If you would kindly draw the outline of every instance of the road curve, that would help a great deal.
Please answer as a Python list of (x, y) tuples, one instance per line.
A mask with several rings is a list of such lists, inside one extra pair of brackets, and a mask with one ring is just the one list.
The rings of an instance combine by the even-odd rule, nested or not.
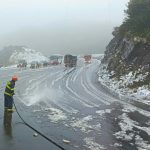
[[(91, 64), (82, 64), (74, 68), (67, 69), (62, 66), (57, 66), (35, 70), (5, 70), (1, 71), (3, 82), (7, 81), (10, 76), (15, 73), (19, 76), (19, 80), (16, 86), (15, 102), (20, 113), (27, 122), (64, 147), (69, 150), (101, 150), (105, 149), (116, 150), (150, 149), (150, 107), (139, 102), (128, 100), (119, 99), (113, 96), (113, 93), (104, 89), (98, 81), (97, 73), (99, 66), (99, 60), (93, 60)], [(63, 139), (71, 141), (67, 144), (63, 143)], [(0, 89), (3, 90), (4, 86)]]

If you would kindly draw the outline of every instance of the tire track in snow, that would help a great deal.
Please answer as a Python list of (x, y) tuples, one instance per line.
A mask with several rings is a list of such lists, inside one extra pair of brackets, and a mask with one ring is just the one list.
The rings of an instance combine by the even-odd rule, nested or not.
[[(65, 81), (65, 86), (69, 93), (70, 94), (74, 97), (74, 99), (78, 101), (78, 102), (84, 106), (89, 107), (95, 107), (95, 104), (90, 102), (91, 101), (88, 101), (85, 99), (84, 98), (81, 94), (80, 96), (75, 90), (74, 92), (74, 88), (73, 90), (70, 85), (71, 85), (71, 80), (72, 82), (71, 77), (72, 74), (70, 74)], [(80, 85), (79, 86), (80, 88)]]

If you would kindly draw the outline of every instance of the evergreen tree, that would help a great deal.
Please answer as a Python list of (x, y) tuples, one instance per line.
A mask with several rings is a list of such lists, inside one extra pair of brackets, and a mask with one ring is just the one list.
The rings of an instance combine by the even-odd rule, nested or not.
[(150, 40), (150, 0), (130, 0), (130, 2), (128, 4), (128, 8), (125, 12), (127, 16), (126, 17), (123, 23), (120, 27), (120, 33), (127, 34), (125, 35), (130, 34), (130, 36), (138, 36)]

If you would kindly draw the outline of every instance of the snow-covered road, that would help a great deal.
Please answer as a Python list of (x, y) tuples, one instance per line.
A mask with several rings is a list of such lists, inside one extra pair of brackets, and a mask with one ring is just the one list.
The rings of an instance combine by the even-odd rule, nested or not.
[[(1, 70), (0, 74), (1, 76), (1, 90), (3, 92), (5, 83), (14, 73), (19, 76), (19, 80), (16, 85), (16, 90), (15, 101), (20, 113), (27, 122), (47, 135), (52, 138), (68, 150), (101, 150), (105, 149), (112, 150), (132, 150), (136, 149), (143, 150), (150, 150), (150, 106), (138, 101), (119, 99), (105, 89), (99, 83), (97, 74), (100, 63), (98, 60), (93, 60), (91, 64), (82, 64), (75, 68), (66, 69), (62, 66), (57, 66), (35, 70), (25, 70), (21, 71), (13, 69), (9, 70)], [(64, 144), (63, 139), (71, 141), (69, 144)], [(3, 94), (1, 91), (1, 96), (2, 98)]]

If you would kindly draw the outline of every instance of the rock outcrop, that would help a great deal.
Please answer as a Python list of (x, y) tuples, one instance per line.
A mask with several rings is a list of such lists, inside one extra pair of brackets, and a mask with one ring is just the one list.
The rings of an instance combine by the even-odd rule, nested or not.
[(102, 62), (103, 63), (107, 64), (107, 68), (110, 72), (113, 71), (114, 71), (117, 76), (120, 76), (126, 74), (130, 71), (135, 71), (139, 69), (141, 69), (142, 72), (145, 72), (150, 71), (150, 42), (142, 41), (137, 41), (134, 39), (129, 39), (125, 37), (121, 37), (118, 33), (118, 35), (115, 35), (115, 36), (108, 45), (105, 52), (104, 58)]
[(147, 76), (143, 79), (145, 80), (134, 82), (133, 84), (129, 85), (127, 85), (131, 88), (136, 88), (140, 87), (144, 85), (149, 85), (150, 83), (150, 42), (148, 42), (142, 39), (140, 40), (135, 40), (138, 38), (130, 39), (132, 38), (123, 37), (118, 34), (116, 34), (112, 40), (111, 40), (106, 49), (104, 57), (102, 61), (102, 63), (106, 65), (109, 72), (111, 76), (109, 77), (114, 78), (115, 78), (120, 81), (120, 77), (129, 74), (130, 72), (134, 73), (135, 76), (138, 76), (140, 74), (144, 76), (146, 75)]

